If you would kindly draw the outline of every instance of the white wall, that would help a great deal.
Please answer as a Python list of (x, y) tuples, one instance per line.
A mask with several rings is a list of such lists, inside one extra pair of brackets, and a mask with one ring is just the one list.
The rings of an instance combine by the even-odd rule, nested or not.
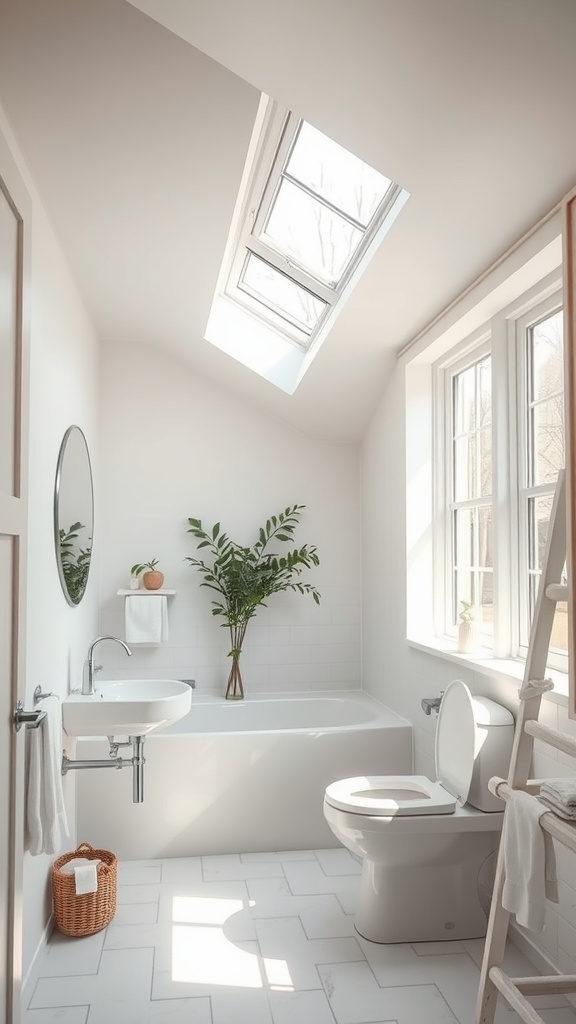
[[(426, 718), (419, 703), (424, 696), (436, 696), (452, 679), (459, 678), (466, 682), (474, 693), (492, 698), (516, 713), (518, 681), (502, 675), (489, 675), (441, 656), (432, 655), (410, 647), (406, 640), (406, 607), (407, 547), (411, 557), (426, 561), (422, 551), (426, 542), (420, 508), (406, 506), (416, 474), (425, 478), (417, 490), (420, 495), (429, 487), (430, 469), (418, 455), (418, 437), (421, 452), (430, 447), (428, 441), (432, 427), (430, 408), (424, 397), (410, 406), (412, 414), (406, 437), (406, 360), (399, 361), (365, 438), (361, 453), (363, 557), (363, 689), (414, 723), (415, 772), (434, 776), (435, 715)], [(539, 936), (527, 932), (528, 937), (567, 973), (576, 973), (576, 859), (559, 849), (560, 905), (548, 905), (545, 931)], [(576, 776), (572, 759), (536, 743), (532, 777)], [(576, 724), (568, 719), (565, 699), (544, 697), (540, 719), (545, 724), (575, 735)], [(407, 450), (411, 479), (407, 481)], [(423, 634), (427, 634), (428, 616), (423, 624)], [(410, 529), (410, 544), (407, 543), (407, 522)], [(411, 617), (415, 613), (411, 594)]]
[(229, 636), (209, 609), (212, 592), (199, 586), (203, 578), (184, 559), (198, 554), (194, 538), (187, 533), (188, 517), (200, 518), (207, 527), (218, 521), (234, 540), (250, 546), (257, 538), (257, 530), (272, 515), (295, 503), (306, 505), (294, 542), (317, 544), (321, 565), (303, 573), (301, 579), (316, 584), (322, 595), (319, 607), (310, 596), (291, 593), (275, 595), (249, 625), (241, 665), (246, 692), (360, 687), (360, 581), (361, 575), (358, 448), (315, 441), (228, 394), (198, 376), (185, 363), (146, 348), (106, 344), (102, 356), (101, 418), (103, 559), (100, 581), (100, 631), (124, 637), (124, 600), (115, 593), (128, 585), (130, 565), (157, 558), (165, 575), (165, 586), (178, 591), (169, 601), (169, 641), (159, 646), (136, 648), (130, 661), (118, 645), (101, 645), (98, 657), (105, 675), (152, 676), (160, 674), (195, 679), (198, 689), (223, 693), (229, 668)]
[[(94, 471), (97, 482), (97, 424), (98, 342), (22, 157), (1, 109), (0, 126), (32, 199), (31, 336), (30, 371), (29, 508), (26, 673), (26, 707), (33, 707), (32, 691), (38, 685), (64, 696), (77, 681), (86, 650), (96, 628), (96, 571), (92, 571), (85, 600), (76, 609), (67, 605), (61, 590), (54, 551), (53, 500), (56, 466), (62, 435), (72, 422), (83, 428), (95, 461)], [(50, 869), (53, 858), (45, 856), (32, 857), (26, 852), (24, 866), (23, 925), (23, 971), (25, 977), (51, 912)], [(72, 831), (71, 844), (75, 844), (73, 782), (67, 778), (65, 788)]]

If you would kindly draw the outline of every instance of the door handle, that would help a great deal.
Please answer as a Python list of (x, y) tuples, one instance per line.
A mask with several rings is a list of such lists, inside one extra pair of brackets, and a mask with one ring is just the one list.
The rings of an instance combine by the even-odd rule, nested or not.
[(47, 716), (47, 711), (37, 710), (25, 711), (22, 703), (19, 699), (13, 714), (13, 722), (15, 731), (18, 732), (22, 725), (34, 729), (38, 728)]

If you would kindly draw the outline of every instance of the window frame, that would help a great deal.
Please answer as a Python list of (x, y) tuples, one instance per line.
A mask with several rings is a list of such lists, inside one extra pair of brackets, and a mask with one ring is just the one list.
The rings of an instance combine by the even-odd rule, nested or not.
[(454, 500), (454, 477), (452, 424), (453, 420), (453, 378), (490, 354), (490, 337), (485, 328), (481, 328), (436, 364), (434, 397), (433, 401), (437, 411), (436, 422), (435, 493), (440, 499), (436, 506), (434, 519), (435, 523), (442, 521), (442, 529), (435, 532), (435, 579), (439, 578), (438, 569), (441, 565), (442, 597), (439, 601), (434, 594), (434, 618), (436, 634), (454, 639), (457, 635), (457, 623), (450, 625), (455, 597), (453, 592), (454, 566), (452, 557), (454, 542), (452, 525), (454, 509), (459, 503)]
[[(516, 474), (517, 485), (516, 494), (516, 519), (518, 534), (518, 607), (516, 645), (517, 656), (525, 659), (528, 652), (530, 614), (530, 587), (529, 580), (530, 544), (528, 506), (530, 499), (537, 497), (554, 497), (555, 484), (541, 484), (529, 483), (529, 409), (530, 405), (528, 333), (541, 322), (562, 311), (562, 295), (561, 291), (534, 304), (531, 309), (514, 320), (514, 338), (516, 365), (517, 452), (523, 451), (526, 457), (522, 460), (517, 459)], [(568, 655), (557, 651), (549, 650), (548, 662), (551, 667), (564, 671), (568, 671)]]
[[(488, 646), (486, 633), (480, 636), (480, 657), (526, 659), (527, 649), (521, 627), (521, 617), (527, 614), (528, 581), (526, 570), (528, 562), (527, 524), (523, 509), (520, 451), (526, 450), (528, 395), (526, 388), (527, 358), (526, 331), (563, 307), (561, 271), (553, 271), (549, 276), (522, 294), (516, 301), (494, 312), (486, 322), (432, 364), (433, 441), (433, 622), (436, 637), (452, 640), (456, 637), (457, 626), (450, 626), (453, 604), (452, 529), (451, 525), (453, 464), (452, 457), (452, 380), (455, 375), (489, 354), (492, 360), (492, 456), (493, 460), (492, 525), (493, 530), (494, 626), (493, 649)], [(549, 657), (549, 666), (567, 672), (567, 656), (552, 652)], [(549, 493), (548, 484), (534, 489)]]
[[(241, 190), (242, 198), (237, 211), (235, 230), (229, 244), (221, 277), (221, 290), (225, 297), (304, 353), (315, 347), (324, 337), (409, 196), (408, 192), (392, 181), (367, 229), (361, 242), (336, 285), (330, 286), (301, 266), (291, 254), (258, 238), (258, 233), (265, 225), (282, 180), (282, 171), (289, 157), (303, 119), (264, 97), (263, 110), (255, 129), (256, 140), (252, 146)], [(325, 306), (311, 332), (302, 329), (289, 318), (239, 286), (250, 252), (324, 303)]]

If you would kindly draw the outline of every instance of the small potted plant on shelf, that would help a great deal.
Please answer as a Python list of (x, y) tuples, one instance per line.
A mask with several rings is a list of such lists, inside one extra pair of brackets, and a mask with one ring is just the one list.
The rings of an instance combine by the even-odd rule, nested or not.
[(164, 574), (155, 568), (158, 563), (158, 559), (154, 559), (145, 563), (137, 563), (130, 568), (131, 578), (139, 577), (142, 573), (142, 582), (146, 590), (157, 590), (162, 587), (164, 580)]
[(252, 547), (245, 547), (230, 540), (218, 522), (207, 532), (199, 519), (189, 518), (189, 530), (198, 542), (198, 549), (207, 548), (211, 556), (211, 563), (189, 556), (186, 560), (204, 576), (204, 582), (200, 584), (217, 592), (219, 599), (212, 602), (212, 614), (223, 618), (223, 626), (229, 629), (231, 645), (230, 655), (232, 662), (225, 697), (229, 699), (242, 699), (244, 694), (240, 668), (240, 656), (247, 626), (259, 606), (264, 605), (271, 595), (290, 589), (301, 594), (309, 593), (317, 604), (320, 600), (320, 594), (314, 586), (299, 580), (302, 569), (319, 565), (319, 560), (315, 546), (306, 544), (280, 555), (269, 550), (269, 545), (278, 542), (291, 542), (304, 505), (294, 505), (271, 517), (258, 532), (258, 539)]
[(475, 610), (471, 602), (461, 600), (462, 609), (459, 615), (460, 622), (458, 628), (457, 653), (473, 653), (477, 645), (477, 636), (475, 620)]

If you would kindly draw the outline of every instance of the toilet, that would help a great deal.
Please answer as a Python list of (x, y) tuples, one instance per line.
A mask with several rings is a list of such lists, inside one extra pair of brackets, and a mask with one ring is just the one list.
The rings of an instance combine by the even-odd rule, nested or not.
[(513, 714), (490, 699), (473, 696), (467, 686), (458, 679), (448, 685), (441, 702), (435, 739), (436, 782), (424, 776), (377, 776), (346, 779), (329, 784), (324, 795), (324, 817), (335, 836), (351, 853), (364, 858), (355, 926), (360, 935), (374, 942), (391, 943), (468, 939), (486, 935), (487, 909), (505, 805), (488, 790), (488, 780), (495, 775), (507, 777), (514, 733)]

